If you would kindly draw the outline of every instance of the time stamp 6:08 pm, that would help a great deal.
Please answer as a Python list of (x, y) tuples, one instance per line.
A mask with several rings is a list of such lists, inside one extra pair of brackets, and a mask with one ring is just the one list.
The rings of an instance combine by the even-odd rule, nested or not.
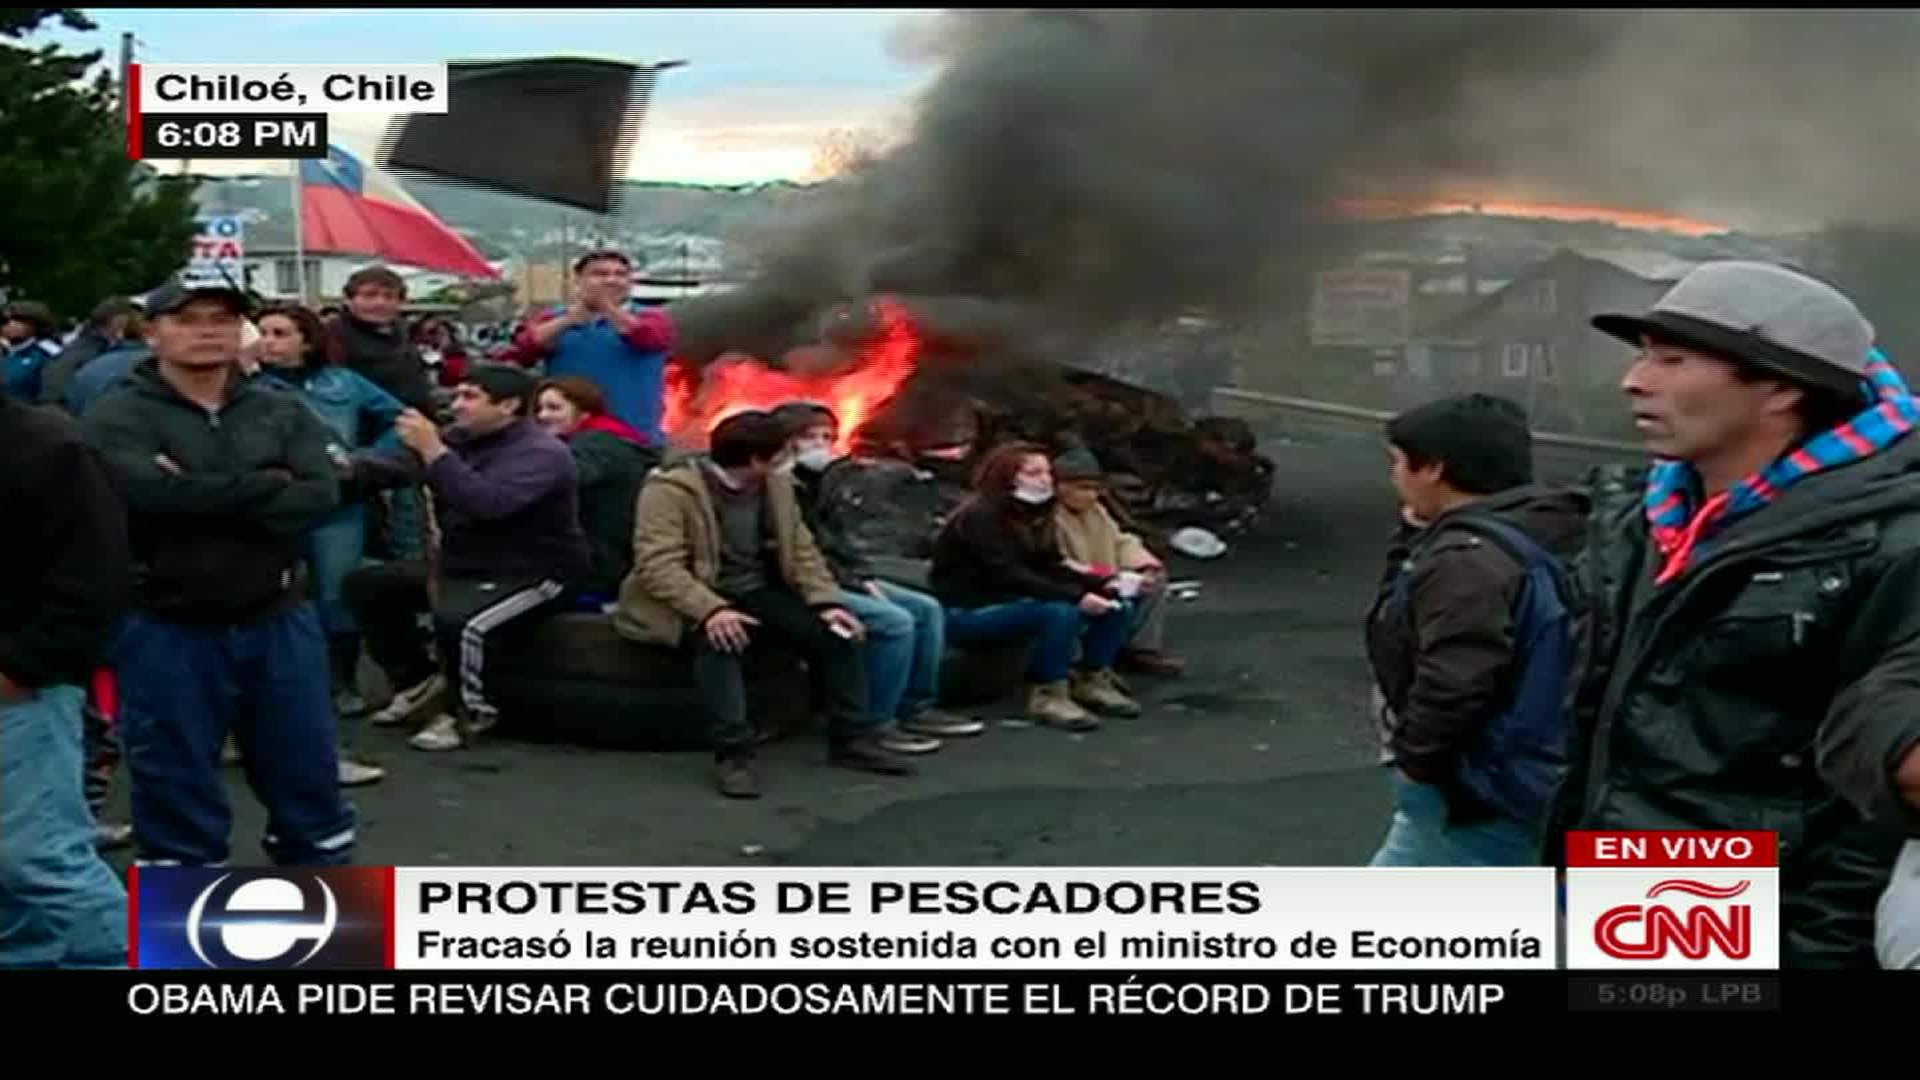
[(204, 114), (162, 113), (140, 116), (140, 157), (144, 159), (232, 158), (301, 159), (325, 159), (328, 151), (328, 118), (323, 114)]

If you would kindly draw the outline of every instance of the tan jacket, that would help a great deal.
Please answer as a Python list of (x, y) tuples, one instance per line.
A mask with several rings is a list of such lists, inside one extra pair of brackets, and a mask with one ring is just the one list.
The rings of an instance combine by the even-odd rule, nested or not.
[[(633, 568), (622, 584), (612, 623), (620, 635), (639, 644), (677, 646), (688, 628), (698, 626), (728, 602), (715, 591), (721, 560), (720, 528), (711, 496), (700, 470), (710, 467), (703, 457), (656, 469), (643, 486), (636, 509)], [(810, 605), (835, 603), (840, 591), (802, 517), (789, 476), (774, 473), (767, 480), (766, 495), (784, 580)]]
[(1055, 516), (1056, 530), (1063, 556), (1074, 562), (1098, 566), (1109, 566), (1121, 570), (1135, 570), (1157, 560), (1138, 536), (1123, 532), (1104, 506), (1096, 503), (1088, 511), (1073, 512), (1061, 504), (1056, 505)]

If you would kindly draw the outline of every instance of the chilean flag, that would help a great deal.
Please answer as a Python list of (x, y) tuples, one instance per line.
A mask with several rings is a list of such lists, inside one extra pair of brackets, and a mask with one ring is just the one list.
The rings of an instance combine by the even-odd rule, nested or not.
[(453, 231), (404, 190), (395, 179), (363, 164), (359, 158), (337, 145), (330, 145), (327, 160), (300, 160), (298, 168), (304, 251), (369, 256), (390, 263), (484, 279), (497, 279), (499, 275), (468, 241)]

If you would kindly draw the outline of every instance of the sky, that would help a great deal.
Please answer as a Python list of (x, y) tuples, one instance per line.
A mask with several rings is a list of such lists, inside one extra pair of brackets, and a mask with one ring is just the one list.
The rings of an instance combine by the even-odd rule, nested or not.
[[(786, 9), (387, 9), (85, 9), (96, 31), (43, 30), (33, 38), (117, 57), (121, 32), (134, 33), (136, 59), (157, 63), (421, 63), (565, 55), (639, 62), (686, 60), (687, 66), (662, 74), (630, 164), (630, 179), (727, 184), (809, 179), (818, 147), (835, 130), (870, 131), (883, 137), (903, 125), (915, 93), (933, 72), (892, 56), (887, 41), (897, 26), (932, 15), (932, 10)], [(330, 128), (356, 142), (373, 143), (386, 125), (384, 116), (341, 113), (329, 119)], [(195, 161), (194, 171), (255, 171), (261, 163)]]

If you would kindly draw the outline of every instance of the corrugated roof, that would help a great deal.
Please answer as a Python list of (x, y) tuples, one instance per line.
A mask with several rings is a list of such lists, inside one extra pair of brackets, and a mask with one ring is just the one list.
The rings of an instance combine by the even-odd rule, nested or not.
[(1699, 265), (1698, 261), (1685, 259), (1660, 251), (1648, 249), (1583, 250), (1580, 254), (1593, 259), (1606, 262), (1626, 272), (1650, 281), (1660, 282), (1677, 281)]

